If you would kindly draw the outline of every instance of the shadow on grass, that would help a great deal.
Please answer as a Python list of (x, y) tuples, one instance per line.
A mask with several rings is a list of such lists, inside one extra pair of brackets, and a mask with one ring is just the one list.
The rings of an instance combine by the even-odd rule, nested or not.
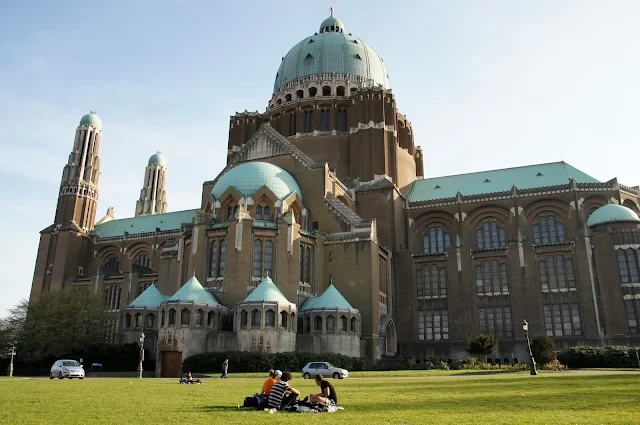
[(212, 406), (202, 406), (197, 409), (198, 410), (209, 413), (210, 412), (240, 412), (257, 411), (256, 409), (240, 408), (234, 405), (235, 406), (216, 406), (210, 405)]

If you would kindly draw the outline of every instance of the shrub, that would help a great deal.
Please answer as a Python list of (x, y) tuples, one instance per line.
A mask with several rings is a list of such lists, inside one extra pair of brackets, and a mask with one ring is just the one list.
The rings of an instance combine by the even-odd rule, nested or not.
[(533, 356), (537, 363), (544, 364), (551, 363), (556, 360), (556, 348), (554, 340), (545, 334), (541, 334), (533, 338), (531, 342), (531, 348)]
[(576, 346), (557, 351), (557, 359), (563, 364), (570, 368), (634, 368), (638, 367), (636, 355), (636, 348), (624, 346), (596, 347), (584, 346)]
[(567, 366), (566, 366), (561, 363), (556, 359), (552, 361), (541, 365), (540, 368), (544, 370), (548, 370), (557, 371), (567, 369)]
[(493, 334), (479, 334), (472, 336), (468, 342), (467, 351), (471, 354), (475, 356), (481, 357), (483, 361), (486, 360), (486, 356), (493, 354), (498, 348), (498, 342), (496, 336)]

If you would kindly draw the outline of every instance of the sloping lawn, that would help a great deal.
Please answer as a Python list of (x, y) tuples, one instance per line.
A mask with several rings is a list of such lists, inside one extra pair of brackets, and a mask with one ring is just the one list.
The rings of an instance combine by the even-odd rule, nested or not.
[[(640, 374), (631, 372), (614, 374), (592, 373), (562, 374), (545, 374), (533, 377), (525, 374), (482, 376), (353, 378), (333, 381), (343, 412), (321, 414), (269, 413), (235, 407), (247, 396), (260, 390), (263, 379), (259, 378), (208, 379), (201, 385), (179, 385), (176, 379), (109, 379), (61, 380), (13, 378), (0, 380), (0, 424), (110, 424), (123, 423), (148, 424), (281, 423), (285, 421), (289, 424), (330, 423), (369, 424), (394, 423), (473, 424), (573, 424), (640, 423)], [(291, 383), (305, 395), (319, 390), (313, 381), (294, 378)]]

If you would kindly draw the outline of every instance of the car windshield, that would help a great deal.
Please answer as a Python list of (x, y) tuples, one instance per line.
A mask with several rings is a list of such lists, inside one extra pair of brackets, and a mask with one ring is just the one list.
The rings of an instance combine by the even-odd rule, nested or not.
[(78, 367), (81, 365), (76, 361), (63, 361), (63, 366), (70, 367)]

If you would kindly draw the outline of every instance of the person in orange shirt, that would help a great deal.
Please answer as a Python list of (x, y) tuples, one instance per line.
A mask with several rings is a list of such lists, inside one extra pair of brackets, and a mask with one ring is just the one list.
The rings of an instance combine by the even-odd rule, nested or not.
[(261, 394), (266, 394), (264, 395), (269, 396), (272, 388), (275, 383), (279, 380), (282, 374), (283, 373), (279, 370), (273, 370), (273, 369), (269, 371), (269, 378), (264, 382)]

